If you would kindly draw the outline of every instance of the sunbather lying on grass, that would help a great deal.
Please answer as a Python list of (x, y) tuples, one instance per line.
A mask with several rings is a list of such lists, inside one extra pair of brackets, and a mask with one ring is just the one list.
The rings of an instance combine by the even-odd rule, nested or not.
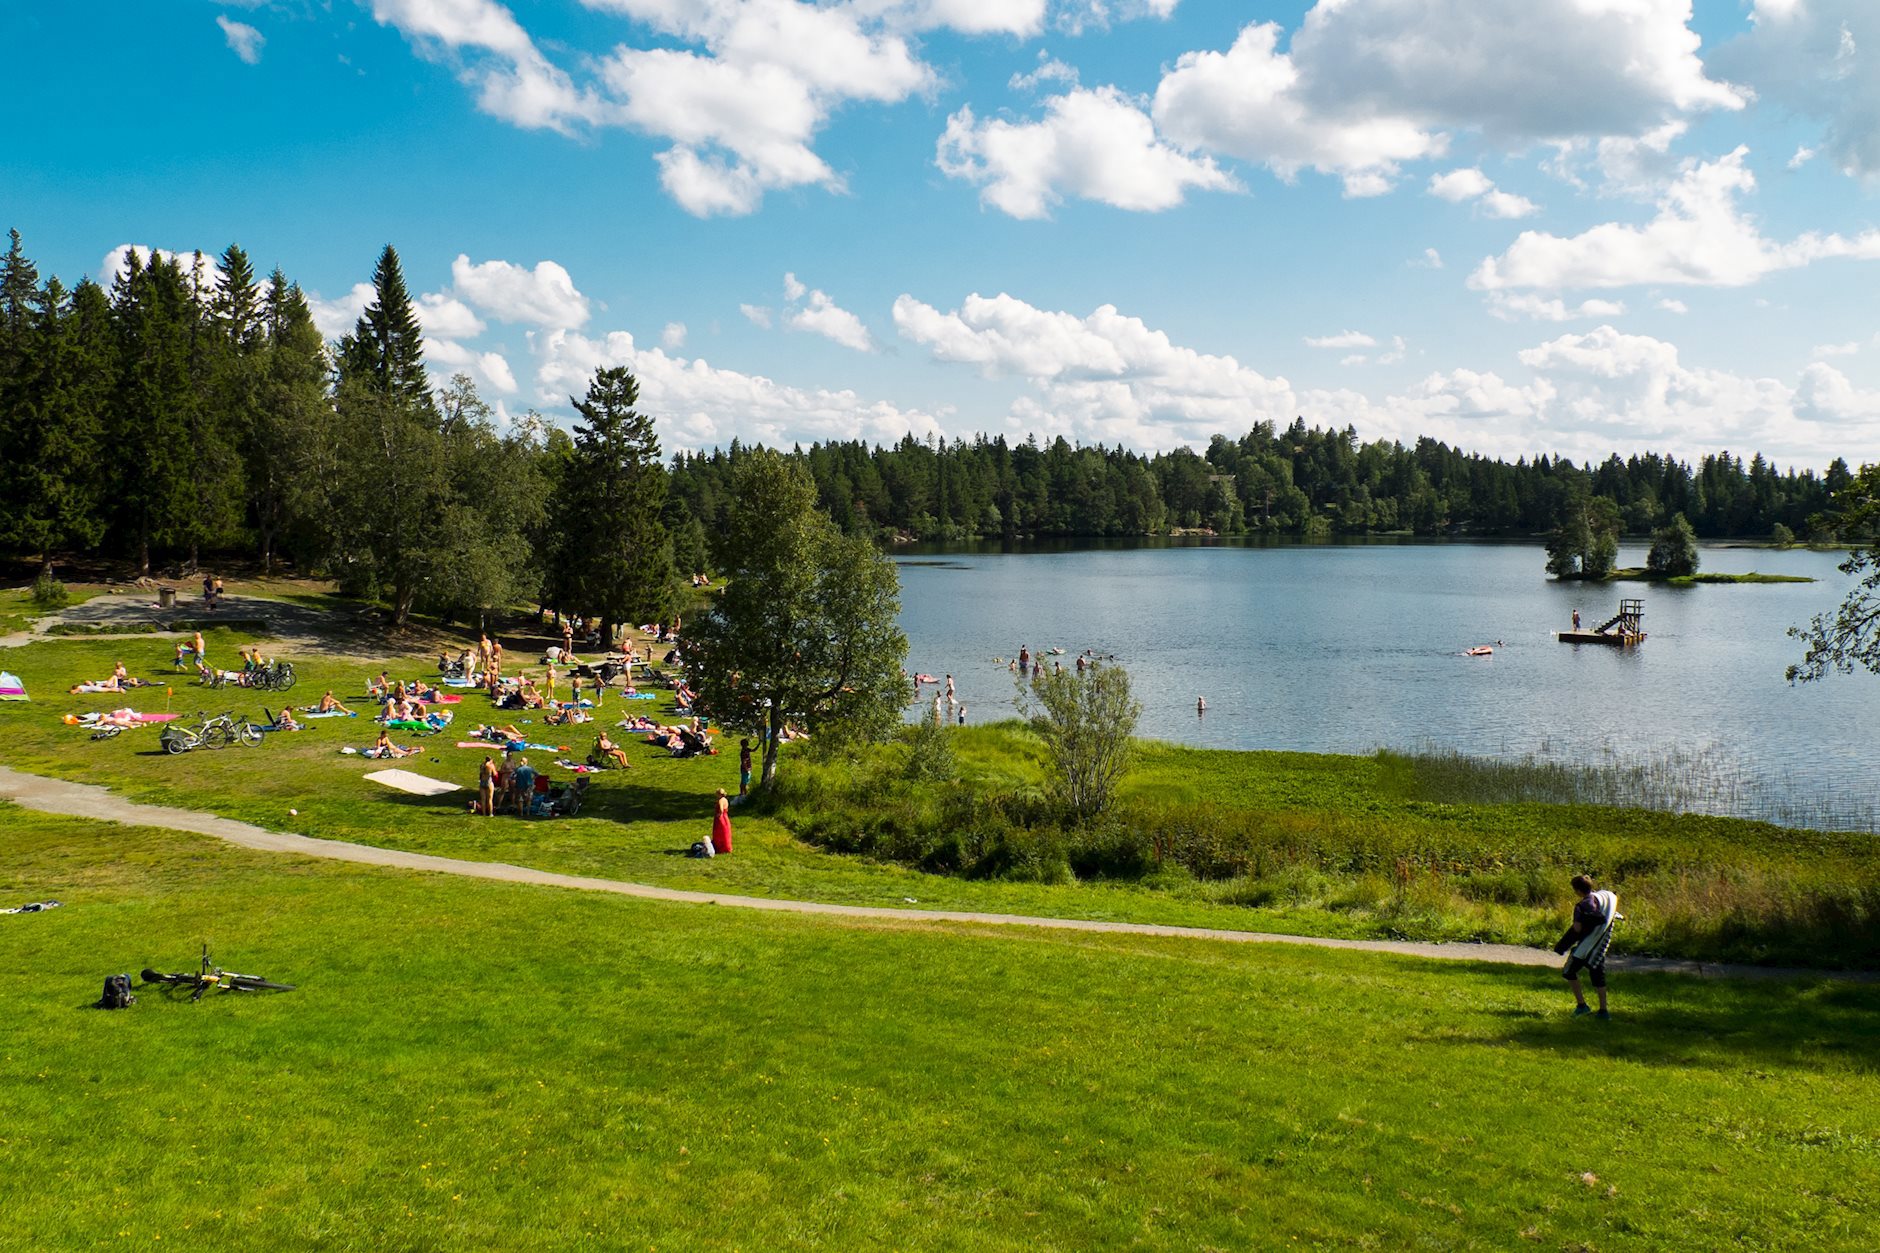
[(406, 757), (418, 754), (423, 750), (416, 746), (401, 747), (390, 743), (388, 731), (382, 730), (374, 746), (364, 751), (361, 755), (369, 758), (390, 759)]

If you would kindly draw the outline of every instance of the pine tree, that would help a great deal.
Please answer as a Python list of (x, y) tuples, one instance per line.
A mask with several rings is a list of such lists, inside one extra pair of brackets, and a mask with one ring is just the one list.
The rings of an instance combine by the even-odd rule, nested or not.
[(175, 262), (155, 255), (144, 265), (132, 254), (114, 284), (112, 302), (122, 368), (108, 436), (118, 476), (112, 488), (118, 530), (127, 546), (137, 553), (140, 573), (149, 575), (153, 547), (171, 544), (186, 532), (187, 519), (194, 506), (190, 475), (188, 438), (199, 397), (190, 374), (192, 339), (197, 312), (190, 286)]
[(670, 542), (661, 521), (668, 483), (652, 418), (637, 411), (638, 383), (625, 367), (599, 369), (584, 399), (572, 401), (580, 417), (573, 431), (573, 451), (563, 465), (557, 498), (562, 546), (555, 560), (561, 586), (583, 612), (600, 616), (605, 631), (625, 622), (663, 619), (671, 610), (676, 583)]
[(9, 426), (12, 438), (32, 453), (7, 462), (8, 539), (19, 548), (45, 558), (57, 547), (94, 547), (104, 530), (98, 511), (101, 481), (100, 448), (105, 401), (112, 382), (108, 319), (101, 291), (87, 280), (76, 296), (70, 299), (56, 277), (36, 296), (26, 359), (28, 373), (17, 389)]
[(428, 409), (433, 408), (430, 385), (423, 358), (422, 331), (415, 314), (395, 248), (387, 244), (382, 253), (374, 273), (375, 296), (358, 321), (353, 332), (341, 340), (339, 353), (342, 382), (356, 383), (377, 394)]
[(277, 268), (270, 277), (261, 311), (262, 337), (254, 419), (246, 449), (251, 509), (264, 571), (270, 571), (284, 539), (301, 560), (319, 556), (328, 550), (327, 537), (338, 531), (339, 521), (332, 511), (332, 486), (338, 479), (341, 449), (336, 418), (328, 389), (329, 367), (325, 345), (302, 292)]
[(348, 534), (334, 537), (343, 553), (342, 582), (356, 593), (389, 596), (396, 625), (404, 625), (429, 575), (450, 555), (439, 548), (449, 487), (437, 407), (431, 395), (423, 359), (422, 338), (394, 247), (386, 245), (374, 274), (375, 296), (351, 333), (340, 342), (337, 404), (345, 456), (339, 485)]

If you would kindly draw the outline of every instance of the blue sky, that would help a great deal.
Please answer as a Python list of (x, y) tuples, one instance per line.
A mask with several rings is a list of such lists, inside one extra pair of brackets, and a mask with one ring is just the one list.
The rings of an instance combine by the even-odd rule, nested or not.
[(0, 18), (15, 64), (42, 67), (1, 84), (10, 136), (0, 153), (0, 226), (17, 226), (43, 272), (103, 277), (127, 247), (215, 253), (234, 240), (308, 289), (330, 334), (348, 326), (379, 247), (399, 246), (440, 374), (467, 371), (506, 416), (534, 407), (559, 418), (597, 364), (629, 364), (669, 446), (990, 431), (1164, 448), (1295, 416), (1389, 439), (1433, 435), (1491, 453), (1763, 450), (1787, 465), (1871, 459), (1880, 429), (1880, 5), (1864, 0), (1545, 0), (1322, 0), (1318, 5), (1145, 0), (177, 0), (166, 3), (24, 0)]

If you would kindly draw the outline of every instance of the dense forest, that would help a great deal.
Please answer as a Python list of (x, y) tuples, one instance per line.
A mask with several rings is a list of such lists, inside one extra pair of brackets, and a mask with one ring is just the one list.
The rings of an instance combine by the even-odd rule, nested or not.
[[(659, 606), (667, 573), (704, 567), (740, 446), (662, 458), (651, 420), (636, 412), (637, 386), (620, 370), (596, 379), (572, 432), (532, 412), (500, 428), (467, 377), (436, 386), (395, 250), (386, 247), (374, 275), (375, 299), (349, 335), (324, 343), (300, 289), (277, 269), (263, 280), (237, 245), (215, 259), (131, 255), (106, 287), (41, 278), (15, 231), (0, 266), (0, 551), (25, 559), (94, 551), (129, 559), (142, 572), (231, 553), (327, 574), (407, 615), (415, 604), (450, 614), (535, 597), (626, 614)], [(843, 530), (884, 540), (1158, 535), (1178, 531), (1327, 537), (1336, 534), (1539, 536), (1590, 522), (1594, 532), (1644, 534), (1684, 516), (1700, 537), (1834, 538), (1830, 498), (1854, 479), (1842, 459), (1818, 475), (1718, 452), (1692, 465), (1652, 454), (1582, 466), (1545, 454), (1508, 463), (1422, 439), (1409, 447), (1299, 420), (1283, 430), (1262, 422), (1237, 439), (1218, 434), (1205, 449), (1156, 452), (984, 437), (871, 446), (856, 440), (799, 448), (825, 509)], [(607, 589), (631, 567), (634, 581), (660, 587), (620, 599)], [(589, 522), (632, 501), (611, 531)]]
[[(927, 443), (908, 437), (892, 447), (870, 447), (860, 442), (817, 444), (804, 452), (826, 508), (843, 527), (929, 539), (1144, 535), (1182, 530), (1322, 536), (1373, 533), (1503, 536), (1544, 535), (1591, 499), (1611, 501), (1624, 532), (1643, 535), (1681, 513), (1703, 537), (1768, 537), (1778, 525), (1805, 536), (1835, 490), (1853, 482), (1847, 463), (1837, 458), (1826, 473), (1777, 469), (1758, 453), (1747, 462), (1726, 452), (1704, 457), (1696, 467), (1654, 453), (1582, 467), (1544, 454), (1510, 464), (1420, 438), (1412, 448), (1395, 442), (1360, 443), (1355, 430), (1313, 429), (1301, 417), (1284, 431), (1262, 422), (1238, 440), (1218, 434), (1200, 454), (1187, 447), (1148, 456), (1121, 448), (1075, 446), (1066, 441), (1009, 443), (1002, 437)], [(673, 495), (710, 528), (738, 444), (728, 450), (675, 457)]]

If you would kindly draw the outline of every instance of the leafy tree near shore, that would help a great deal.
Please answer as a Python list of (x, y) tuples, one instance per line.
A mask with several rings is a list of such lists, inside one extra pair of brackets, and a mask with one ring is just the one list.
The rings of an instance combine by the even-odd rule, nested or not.
[(1682, 514), (1675, 514), (1668, 525), (1655, 532), (1645, 565), (1650, 572), (1673, 577), (1687, 576), (1696, 573), (1699, 567), (1699, 555), (1695, 533)]
[(1822, 520), (1822, 527), (1872, 535), (1867, 545), (1854, 551), (1838, 568), (1858, 581), (1833, 613), (1815, 616), (1806, 628), (1790, 628), (1789, 635), (1805, 643), (1804, 659), (1785, 668), (1789, 682), (1815, 682), (1831, 672), (1850, 674), (1859, 668), (1880, 675), (1880, 464), (1864, 466), (1837, 494), (1833, 516)]
[(775, 780), (778, 748), (786, 724), (799, 726), (816, 736), (837, 739), (877, 738), (893, 728), (911, 693), (903, 668), (908, 642), (898, 626), (899, 590), (895, 566), (868, 539), (844, 536), (816, 505), (816, 488), (802, 465), (773, 451), (746, 452), (731, 479), (732, 495), (720, 519), (715, 562), (728, 581), (705, 612), (685, 624), (685, 665), (702, 710), (717, 724), (763, 736), (761, 788)]
[(1619, 509), (1608, 498), (1594, 497), (1569, 505), (1561, 522), (1549, 536), (1546, 547), (1548, 572), (1557, 578), (1595, 580), (1607, 578), (1616, 567), (1620, 522)]
[(1127, 771), (1133, 751), (1132, 736), (1142, 708), (1133, 697), (1127, 671), (1120, 665), (1104, 662), (1080, 672), (1069, 670), (1047, 672), (1030, 685), (1028, 694), (1021, 686), (1021, 704), (1030, 709), (1029, 723), (1044, 742), (1056, 769), (1058, 795), (1078, 823), (1088, 822), (1101, 815), (1111, 802), (1115, 787)]

